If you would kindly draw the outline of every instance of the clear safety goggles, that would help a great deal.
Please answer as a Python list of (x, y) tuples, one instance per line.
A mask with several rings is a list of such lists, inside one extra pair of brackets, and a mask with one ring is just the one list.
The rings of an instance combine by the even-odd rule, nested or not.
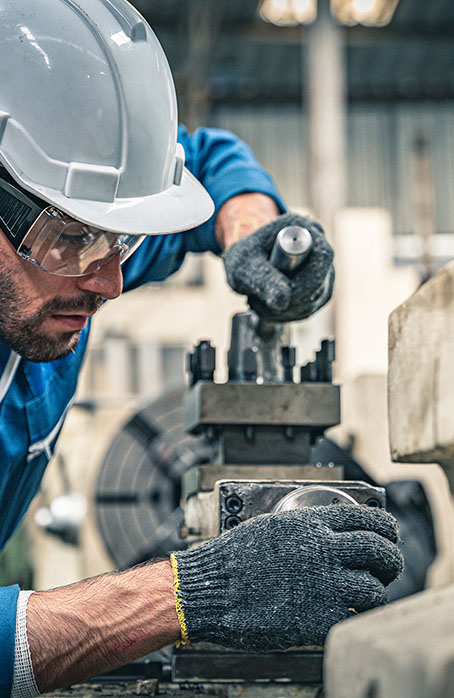
[(118, 234), (91, 227), (68, 216), (53, 206), (42, 211), (25, 236), (17, 251), (20, 256), (36, 264), (45, 271), (61, 276), (83, 276), (97, 271), (119, 253), (121, 264), (134, 252), (143, 241), (145, 236)]
[(144, 240), (145, 236), (112, 233), (88, 225), (73, 218), (54, 207), (49, 205), (20, 188), (1, 167), (0, 172), (0, 227), (19, 255), (23, 258), (37, 265), (46, 272), (60, 276), (84, 276), (99, 270), (118, 254), (122, 264), (135, 251)]

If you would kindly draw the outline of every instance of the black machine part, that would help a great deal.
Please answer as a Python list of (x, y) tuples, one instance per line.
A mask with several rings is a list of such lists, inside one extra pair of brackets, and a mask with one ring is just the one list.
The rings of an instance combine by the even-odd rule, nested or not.
[(327, 481), (317, 484), (312, 481), (303, 482), (243, 481), (239, 480), (230, 482), (219, 482), (220, 529), (219, 533), (229, 530), (250, 518), (262, 513), (286, 511), (307, 506), (320, 506), (346, 504), (354, 506), (363, 505), (372, 507), (385, 508), (386, 502), (386, 494), (384, 488), (376, 487), (364, 482), (348, 481)]
[[(259, 383), (283, 380), (293, 380), (293, 367), (295, 363), (294, 348), (289, 346), (289, 333), (288, 326), (280, 323), (269, 323), (262, 320), (253, 310), (236, 314), (232, 320), (232, 330), (231, 343), (228, 355), (229, 381), (255, 381)], [(313, 245), (311, 234), (307, 229), (300, 226), (293, 225), (283, 228), (277, 235), (270, 257), (270, 262), (286, 275), (291, 276), (301, 269), (310, 253)]]

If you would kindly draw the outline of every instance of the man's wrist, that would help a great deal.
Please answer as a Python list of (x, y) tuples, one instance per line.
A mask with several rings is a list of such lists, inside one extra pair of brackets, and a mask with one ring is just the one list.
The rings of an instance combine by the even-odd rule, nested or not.
[(215, 224), (215, 233), (217, 241), (222, 249), (228, 249), (240, 239), (247, 236), (279, 215), (279, 210), (275, 201), (267, 195), (256, 192), (249, 192), (237, 195), (226, 201), (217, 213)]
[(82, 681), (136, 659), (164, 646), (177, 642), (180, 638), (180, 626), (175, 608), (173, 574), (169, 559), (156, 562), (145, 563), (129, 570), (113, 573), (49, 591), (32, 594), (28, 612), (28, 636), (37, 685), (40, 691), (44, 692)]

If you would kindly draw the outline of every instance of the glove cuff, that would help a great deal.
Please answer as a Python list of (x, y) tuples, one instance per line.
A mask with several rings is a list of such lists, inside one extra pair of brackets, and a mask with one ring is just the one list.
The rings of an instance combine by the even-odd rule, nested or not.
[(171, 554), (170, 558), (174, 577), (174, 588), (176, 609), (181, 629), (181, 644), (186, 644), (190, 642), (205, 641), (215, 642), (214, 636), (219, 637), (221, 620), (226, 610), (226, 593), (228, 586), (228, 575), (224, 562), (223, 549), (229, 540), (221, 538), (215, 539), (216, 545), (211, 541), (185, 551), (181, 551)]
[(179, 574), (178, 562), (173, 552), (170, 556), (170, 560), (173, 573), (174, 589), (174, 594), (177, 617), (180, 625), (181, 639), (177, 644), (177, 646), (189, 644), (190, 640), (188, 634), (186, 620), (182, 598)]

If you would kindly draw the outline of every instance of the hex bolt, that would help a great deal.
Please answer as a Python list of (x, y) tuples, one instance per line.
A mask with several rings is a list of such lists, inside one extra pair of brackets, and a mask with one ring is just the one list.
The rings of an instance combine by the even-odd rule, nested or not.
[(209, 340), (201, 340), (196, 348), (201, 380), (213, 380), (215, 367), (215, 349)]
[(242, 500), (238, 496), (234, 494), (227, 497), (225, 503), (226, 510), (231, 514), (237, 514), (243, 509), (243, 504)]
[(230, 530), (237, 526), (242, 522), (240, 518), (239, 517), (235, 515), (230, 515), (232, 516), (227, 517), (225, 521), (225, 528), (226, 530)]

